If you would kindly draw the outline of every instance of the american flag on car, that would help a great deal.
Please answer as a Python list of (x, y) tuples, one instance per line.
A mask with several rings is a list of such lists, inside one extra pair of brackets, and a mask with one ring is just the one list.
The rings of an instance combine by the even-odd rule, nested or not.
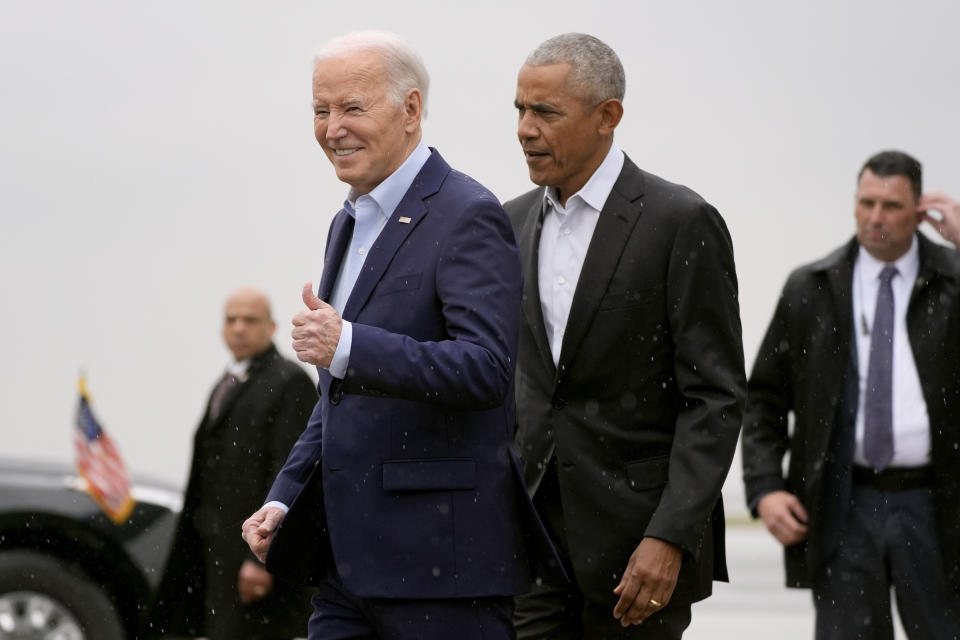
[(118, 449), (100, 425), (93, 413), (85, 379), (82, 375), (78, 384), (80, 397), (76, 415), (74, 434), (75, 455), (78, 472), (85, 482), (87, 491), (116, 525), (125, 522), (129, 516), (135, 503), (130, 493), (130, 484), (128, 475)]

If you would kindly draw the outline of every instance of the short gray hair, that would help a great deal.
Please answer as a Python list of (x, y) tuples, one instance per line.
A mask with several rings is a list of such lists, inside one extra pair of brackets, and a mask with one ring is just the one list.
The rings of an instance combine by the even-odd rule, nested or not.
[(540, 44), (526, 59), (525, 64), (529, 66), (538, 66), (567, 63), (571, 66), (569, 81), (571, 89), (586, 102), (594, 105), (609, 99), (623, 100), (625, 93), (625, 74), (619, 58), (611, 48), (596, 37), (581, 33), (566, 33), (549, 39)]
[(425, 116), (429, 84), (429, 75), (419, 54), (397, 35), (385, 31), (367, 30), (368, 31), (353, 32), (330, 40), (320, 47), (314, 55), (314, 66), (325, 60), (340, 57), (362, 51), (374, 51), (382, 55), (386, 69), (389, 92), (395, 103), (401, 106), (409, 89), (418, 89), (422, 96), (423, 112)]

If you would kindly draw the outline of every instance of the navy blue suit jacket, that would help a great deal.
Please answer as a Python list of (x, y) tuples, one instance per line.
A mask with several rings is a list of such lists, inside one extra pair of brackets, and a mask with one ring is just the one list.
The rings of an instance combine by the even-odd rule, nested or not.
[[(494, 195), (472, 179), (454, 170), (434, 150), (371, 249), (341, 316), (354, 324), (349, 369), (342, 380), (319, 368), (320, 401), (267, 497), (292, 506), (271, 546), (267, 567), (274, 571), (314, 579), (327, 574), (331, 560), (347, 589), (362, 597), (443, 598), (517, 594), (528, 590), (533, 575), (526, 547), (532, 542), (552, 560), (552, 548), (539, 546), (546, 539), (522, 486), (517, 457), (512, 449), (514, 418), (513, 381), (522, 290), (520, 264), (510, 223)], [(351, 233), (353, 220), (342, 210), (332, 221), (319, 297), (328, 301)], [(332, 556), (321, 557), (328, 538)]]

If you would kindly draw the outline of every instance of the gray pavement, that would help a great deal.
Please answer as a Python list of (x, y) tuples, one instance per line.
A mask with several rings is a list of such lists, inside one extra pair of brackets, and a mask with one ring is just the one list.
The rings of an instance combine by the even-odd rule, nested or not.
[[(801, 640), (812, 640), (814, 616), (811, 591), (785, 588), (781, 548), (761, 524), (736, 524), (727, 526), (727, 552), (731, 583), (714, 583), (714, 595), (693, 607), (692, 622), (684, 636), (684, 640), (748, 640), (752, 639)], [(897, 640), (906, 640), (897, 620), (895, 634)]]

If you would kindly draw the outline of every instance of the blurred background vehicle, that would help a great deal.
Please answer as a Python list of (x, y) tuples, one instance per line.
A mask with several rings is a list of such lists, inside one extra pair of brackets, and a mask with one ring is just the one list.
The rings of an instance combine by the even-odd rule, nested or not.
[(84, 490), (85, 482), (71, 465), (0, 459), (0, 639), (113, 640), (134, 640), (143, 626), (152, 591), (157, 587), (171, 542), (176, 518), (182, 506), (182, 493), (170, 484), (133, 478), (131, 495), (138, 501), (127, 521), (115, 525)]

